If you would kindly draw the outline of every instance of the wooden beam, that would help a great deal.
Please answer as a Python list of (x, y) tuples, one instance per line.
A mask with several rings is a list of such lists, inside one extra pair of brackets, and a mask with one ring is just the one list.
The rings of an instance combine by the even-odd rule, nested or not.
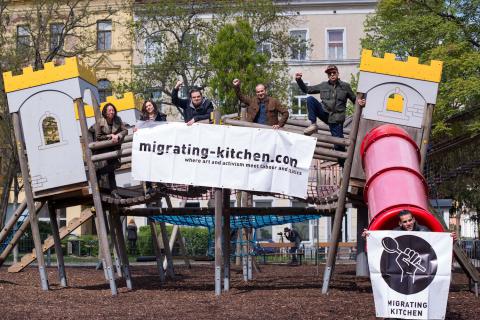
[(20, 118), (18, 112), (12, 114), (14, 130), (16, 140), (17, 152), (24, 184), (24, 191), (30, 218), (30, 225), (35, 248), (42, 290), (49, 290), (48, 279), (45, 267), (45, 262), (42, 247), (42, 242), (40, 236), (38, 222), (38, 218), (36, 212), (34, 197), (30, 181), (30, 177), (27, 160), (25, 152), (25, 145), (22, 131)]
[(88, 146), (90, 139), (86, 119), (83, 100), (79, 98), (74, 101), (78, 112), (84, 147), (84, 154), (88, 169), (88, 178), (92, 191), (93, 200), (96, 212), (97, 222), (98, 220), (97, 229), (97, 233), (99, 237), (100, 247), (103, 254), (103, 258), (105, 262), (104, 266), (109, 282), (112, 295), (117, 295), (117, 288), (113, 272), (113, 265), (108, 240), (106, 224), (106, 217), (103, 210), (95, 168), (92, 158), (91, 150)]
[[(352, 143), (348, 146), (347, 153), (347, 157), (344, 165), (342, 181), (339, 192), (332, 230), (332, 239), (331, 237), (332, 244), (329, 249), (326, 265), (324, 272), (323, 281), (322, 293), (327, 294), (331, 276), (336, 259), (336, 255), (339, 241), (346, 200), (353, 160), (360, 119), (361, 118), (362, 108), (358, 103), (356, 103), (351, 132), (349, 137)], [(358, 98), (363, 97), (363, 93), (357, 93)]]
[(65, 268), (64, 259), (59, 230), (57, 219), (57, 215), (59, 214), (59, 210), (55, 210), (49, 203), (48, 208), (51, 226), (52, 228), (52, 236), (54, 241), (55, 251), (57, 258), (57, 263), (58, 273), (60, 284), (63, 288), (67, 286), (67, 282)]
[(157, 224), (154, 220), (150, 219), (149, 218), (149, 223), (151, 231), (153, 245), (156, 258), (157, 267), (159, 274), (161, 283), (165, 281), (165, 272), (163, 266), (163, 261), (164, 257), (161, 251), (160, 240), (160, 236), (157, 231), (156, 224)]
[(223, 253), (224, 281), (224, 291), (227, 292), (230, 290), (230, 259), (231, 245), (230, 214), (230, 193), (231, 195), (230, 189), (223, 189), (223, 230), (222, 230), (224, 241)]

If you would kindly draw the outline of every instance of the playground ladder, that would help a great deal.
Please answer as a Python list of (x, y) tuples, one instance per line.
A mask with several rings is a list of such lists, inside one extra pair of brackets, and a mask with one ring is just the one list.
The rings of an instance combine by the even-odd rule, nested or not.
[[(62, 227), (59, 231), (60, 239), (63, 239), (80, 226), (94, 216), (94, 212), (90, 208), (82, 211), (80, 217), (73, 218), (68, 224), (67, 226)], [(33, 250), (32, 253), (24, 255), (20, 262), (12, 265), (8, 268), (8, 272), (14, 273), (19, 272), (36, 260), (35, 250)], [(44, 242), (42, 246), (42, 250), (45, 254), (46, 251), (54, 246), (53, 236), (49, 236)]]

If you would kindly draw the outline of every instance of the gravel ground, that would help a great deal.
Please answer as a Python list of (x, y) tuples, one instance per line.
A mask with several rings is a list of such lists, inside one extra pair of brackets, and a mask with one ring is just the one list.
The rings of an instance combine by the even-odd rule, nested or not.
[[(316, 276), (317, 266), (296, 266), (274, 265), (262, 266), (262, 272), (254, 274), (256, 279), (245, 284), (242, 280), (241, 270), (237, 267), (232, 270), (231, 291), (218, 298), (214, 297), (214, 270), (212, 265), (195, 265), (191, 270), (181, 266), (176, 266), (177, 279), (161, 284), (154, 266), (132, 266), (134, 291), (128, 292), (123, 281), (117, 281), (119, 288), (119, 295), (113, 298), (102, 272), (90, 267), (70, 267), (66, 270), (69, 284), (68, 288), (59, 287), (56, 268), (47, 268), (51, 290), (47, 292), (41, 291), (37, 268), (31, 266), (21, 273), (13, 274), (8, 273), (5, 268), (0, 269), (0, 319), (180, 319), (375, 319), (374, 303), (369, 280), (364, 278), (355, 278), (355, 265), (337, 265), (328, 296), (321, 293), (323, 266), (320, 267), (320, 276)], [(449, 296), (446, 319), (480, 319), (480, 300), (468, 290), (468, 279), (461, 273), (454, 273)]]

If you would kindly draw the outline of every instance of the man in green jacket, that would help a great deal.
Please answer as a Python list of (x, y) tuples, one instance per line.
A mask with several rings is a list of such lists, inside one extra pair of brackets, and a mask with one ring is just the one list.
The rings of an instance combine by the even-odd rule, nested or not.
[[(310, 135), (318, 131), (318, 127), (316, 123), (318, 118), (330, 127), (331, 136), (343, 138), (343, 124), (345, 120), (346, 104), (348, 99), (353, 103), (358, 102), (360, 106), (365, 106), (365, 99), (357, 99), (349, 84), (340, 80), (338, 69), (335, 65), (329, 65), (324, 72), (328, 75), (328, 80), (313, 86), (307, 86), (303, 81), (301, 72), (295, 72), (295, 79), (299, 87), (304, 93), (311, 94), (320, 94), (321, 102), (311, 96), (307, 97), (308, 118), (312, 124), (304, 130), (304, 135)], [(334, 148), (339, 151), (345, 151), (345, 146), (335, 145)], [(344, 159), (339, 159), (339, 164), (343, 166)]]

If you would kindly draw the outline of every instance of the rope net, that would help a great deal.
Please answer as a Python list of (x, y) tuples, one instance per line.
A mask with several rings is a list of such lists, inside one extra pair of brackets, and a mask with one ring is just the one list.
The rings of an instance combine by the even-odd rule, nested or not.
[[(307, 215), (285, 216), (268, 215), (262, 216), (231, 216), (230, 225), (231, 230), (235, 230), (241, 228), (259, 228), (268, 226), (299, 222), (320, 218), (320, 215)], [(185, 215), (181, 216), (152, 216), (151, 219), (158, 222), (163, 222), (175, 225), (190, 226), (202, 226), (210, 229), (215, 227), (213, 216), (194, 216)]]

